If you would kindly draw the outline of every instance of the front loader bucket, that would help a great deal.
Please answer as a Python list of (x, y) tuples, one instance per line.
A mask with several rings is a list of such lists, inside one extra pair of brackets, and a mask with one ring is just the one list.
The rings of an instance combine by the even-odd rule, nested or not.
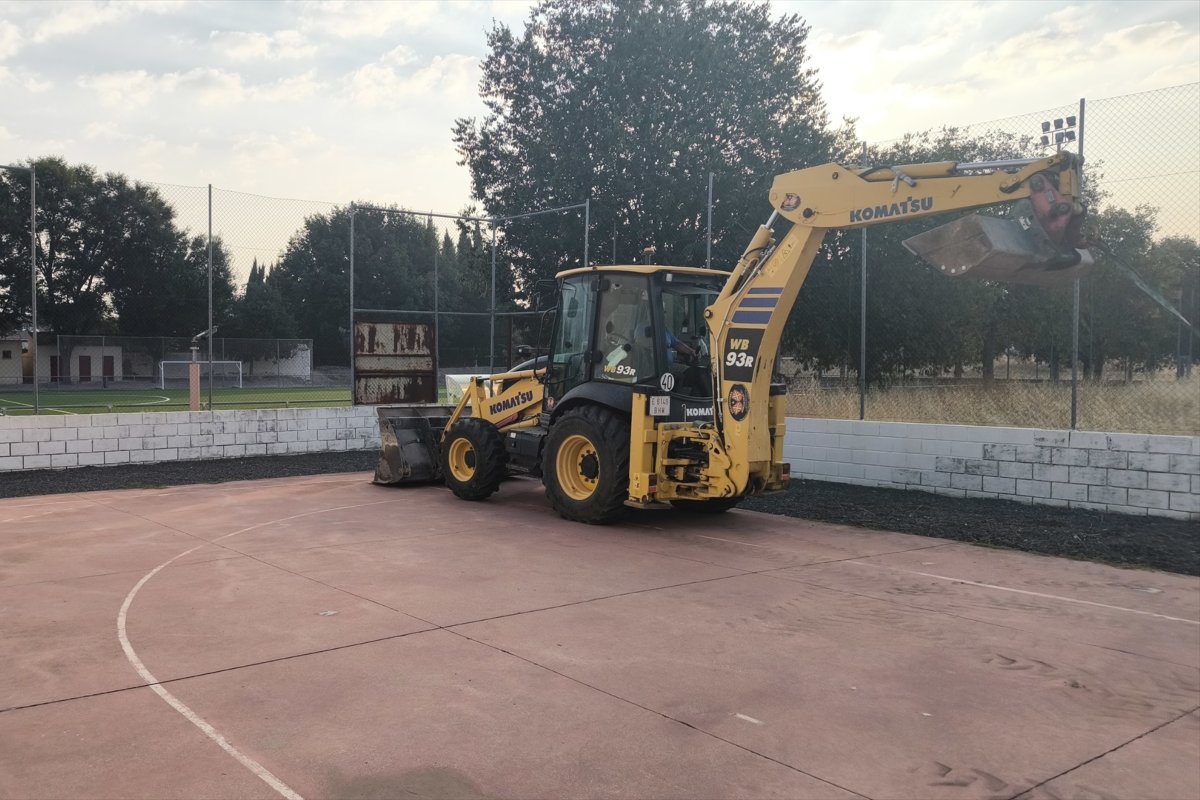
[(381, 447), (373, 483), (390, 485), (441, 480), (439, 443), (442, 431), (455, 407), (444, 405), (398, 405), (394, 406), (380, 406), (377, 410), (381, 441)]
[(1088, 272), (1093, 262), (1090, 252), (1066, 244), (1058, 245), (1046, 235), (1035, 218), (1021, 215), (1019, 210), (1010, 219), (972, 214), (909, 238), (902, 243), (906, 249), (939, 269), (948, 276), (1055, 287), (1070, 286), (1074, 280)]

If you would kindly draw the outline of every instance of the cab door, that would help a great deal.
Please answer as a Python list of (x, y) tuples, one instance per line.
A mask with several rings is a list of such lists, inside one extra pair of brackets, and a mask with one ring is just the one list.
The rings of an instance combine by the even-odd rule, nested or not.
[(558, 308), (546, 380), (546, 396), (559, 399), (574, 387), (587, 380), (587, 371), (591, 358), (595, 321), (596, 291), (598, 280), (595, 275), (577, 275), (563, 280), (560, 286)]

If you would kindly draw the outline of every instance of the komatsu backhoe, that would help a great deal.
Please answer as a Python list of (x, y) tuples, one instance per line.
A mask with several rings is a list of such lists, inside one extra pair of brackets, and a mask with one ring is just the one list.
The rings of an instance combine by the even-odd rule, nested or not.
[[(790, 478), (783, 456), (786, 386), (775, 373), (782, 330), (827, 230), (864, 227), (1016, 202), (1006, 217), (973, 214), (904, 241), (906, 247), (950, 276), (1054, 286), (1068, 285), (1093, 263), (1082, 238), (1081, 161), (1064, 151), (1044, 158), (974, 163), (944, 162), (864, 168), (828, 164), (777, 175), (769, 194), (775, 212), (759, 227), (731, 272), (651, 265), (588, 267), (560, 272), (552, 336), (543, 354), (504, 373), (471, 379), (457, 406), (391, 406), (378, 409), (383, 444), (376, 476), (377, 483), (441, 480), (460, 498), (477, 501), (490, 497), (510, 475), (541, 478), (552, 507), (565, 518), (592, 524), (616, 521), (627, 508), (681, 508), (702, 513), (726, 511), (747, 496), (782, 490)], [(782, 218), (791, 227), (777, 240), (773, 228)]]

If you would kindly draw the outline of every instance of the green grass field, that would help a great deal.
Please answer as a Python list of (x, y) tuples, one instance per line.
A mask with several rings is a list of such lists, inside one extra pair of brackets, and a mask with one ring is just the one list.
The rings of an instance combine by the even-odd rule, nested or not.
[[(161, 390), (156, 388), (123, 389), (53, 389), (40, 391), (38, 403), (41, 413), (74, 414), (188, 410), (188, 392), (186, 388)], [(269, 388), (251, 387), (242, 389), (222, 388), (213, 390), (213, 406), (216, 410), (293, 407), (337, 407), (350, 405), (350, 388), (327, 387), (311, 388), (307, 387)], [(0, 391), (0, 415), (26, 415), (34, 413), (34, 398), (31, 390)], [(207, 408), (208, 394), (206, 390), (201, 392), (202, 407)]]

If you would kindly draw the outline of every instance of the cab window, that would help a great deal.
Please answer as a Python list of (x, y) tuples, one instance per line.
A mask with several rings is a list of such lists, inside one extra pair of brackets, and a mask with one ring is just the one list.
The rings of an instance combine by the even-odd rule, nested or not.
[(645, 275), (608, 274), (602, 282), (598, 312), (597, 347), (599, 359), (593, 368), (594, 379), (634, 383), (652, 380), (658, 376), (654, 331), (649, 298), (649, 281)]

